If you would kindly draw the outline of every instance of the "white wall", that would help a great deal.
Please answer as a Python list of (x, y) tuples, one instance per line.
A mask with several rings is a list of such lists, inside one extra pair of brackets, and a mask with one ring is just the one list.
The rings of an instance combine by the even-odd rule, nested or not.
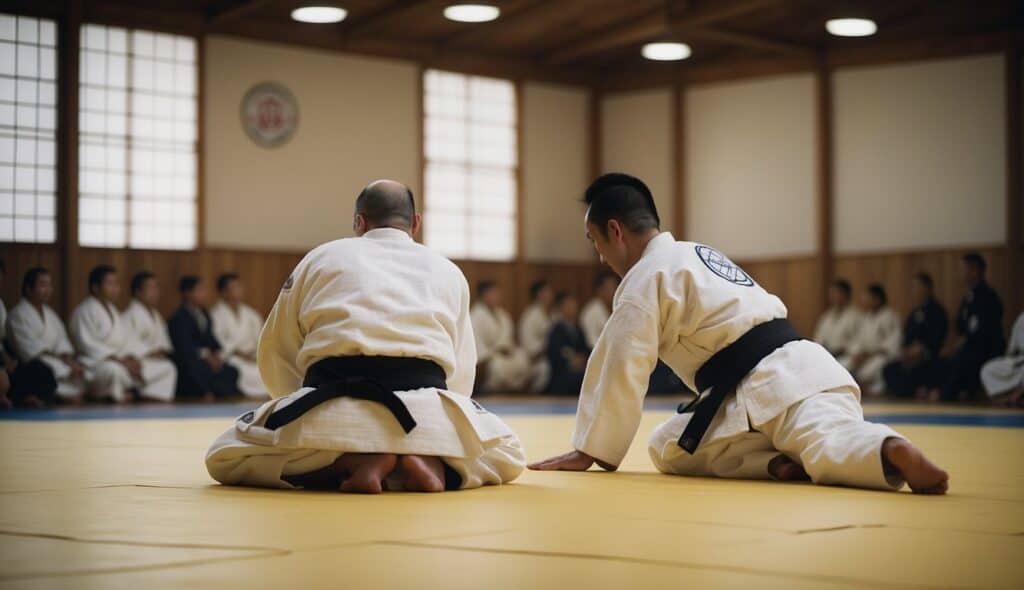
[(1001, 54), (903, 65), (843, 69), (834, 74), (835, 122), (834, 126), (836, 251), (842, 253), (1001, 243), (1005, 238), (1005, 123), (1004, 63)]
[(523, 149), (522, 173), (525, 210), (521, 212), (525, 230), (524, 254), (527, 259), (535, 261), (592, 261), (595, 253), (583, 233), (583, 209), (579, 201), (589, 181), (588, 92), (580, 88), (531, 83), (525, 83), (523, 90), (523, 119), (522, 123)]
[(601, 135), (602, 157), (602, 172), (625, 172), (638, 177), (646, 183), (654, 194), (662, 229), (672, 231), (674, 215), (673, 177), (674, 173), (672, 126), (672, 92), (668, 88), (650, 91), (616, 94), (604, 97), (602, 101), (602, 130)]
[[(364, 185), (377, 178), (392, 178), (410, 185), (418, 195), (420, 148), (418, 140), (418, 67), (412, 63), (352, 56), (216, 36), (206, 39), (205, 112), (205, 208), (206, 244), (213, 246), (287, 250), (301, 250), (336, 238), (351, 235), (351, 218), (355, 197)], [(287, 145), (272, 149), (261, 148), (250, 140), (242, 128), (239, 109), (242, 98), (250, 87), (264, 81), (276, 81), (288, 87), (298, 100), (299, 128)]]
[(816, 193), (817, 163), (814, 77), (810, 73), (790, 76), (692, 87), (686, 91), (685, 113), (686, 238), (711, 244), (735, 258), (752, 259), (814, 254), (816, 247)]

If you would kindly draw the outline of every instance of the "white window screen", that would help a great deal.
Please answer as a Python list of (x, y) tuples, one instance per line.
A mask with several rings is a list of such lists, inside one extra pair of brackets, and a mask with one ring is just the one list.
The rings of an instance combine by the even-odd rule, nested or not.
[(84, 246), (172, 249), (193, 249), (197, 242), (197, 68), (196, 43), (193, 38), (145, 31), (92, 25), (82, 26), (81, 36), (79, 175), (79, 243)]
[(56, 25), (54, 21), (4, 14), (0, 14), (0, 242), (54, 243), (56, 234), (56, 109), (57, 77)]
[(516, 250), (517, 141), (516, 98), (514, 84), (509, 81), (428, 70), (424, 81), (425, 121), (424, 145), (425, 155), (425, 243), (450, 257), (463, 259), (506, 260), (514, 258)]

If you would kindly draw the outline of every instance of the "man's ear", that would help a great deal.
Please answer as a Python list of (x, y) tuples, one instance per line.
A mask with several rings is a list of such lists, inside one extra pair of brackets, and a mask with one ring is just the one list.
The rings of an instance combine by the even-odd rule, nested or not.
[(619, 221), (615, 219), (612, 219), (607, 222), (607, 230), (609, 241), (618, 242), (622, 240), (624, 233), (624, 229)]
[(353, 218), (353, 230), (356, 235), (360, 236), (364, 234), (366, 230), (366, 219), (362, 214), (356, 213)]
[(412, 226), (410, 229), (410, 234), (412, 237), (416, 237), (420, 230), (422, 225), (422, 215), (419, 213), (414, 213), (412, 222)]

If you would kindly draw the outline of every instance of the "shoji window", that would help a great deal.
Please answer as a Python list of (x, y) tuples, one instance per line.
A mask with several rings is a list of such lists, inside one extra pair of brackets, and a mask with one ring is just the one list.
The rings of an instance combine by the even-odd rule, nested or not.
[(56, 156), (57, 35), (54, 21), (4, 14), (0, 14), (0, 242), (54, 243), (56, 236)]
[(79, 176), (79, 243), (84, 246), (172, 249), (193, 249), (197, 243), (197, 48), (195, 40), (190, 37), (86, 24), (81, 33)]
[(504, 80), (472, 76), (428, 69), (424, 79), (425, 223), (425, 243), (452, 258), (488, 260), (510, 260), (516, 256), (517, 144), (516, 96), (514, 83)]

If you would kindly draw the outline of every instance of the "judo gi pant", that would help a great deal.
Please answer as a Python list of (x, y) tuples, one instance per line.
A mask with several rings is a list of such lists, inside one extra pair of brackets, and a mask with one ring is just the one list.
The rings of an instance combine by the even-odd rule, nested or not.
[(927, 387), (935, 380), (933, 376), (937, 368), (936, 362), (932, 360), (926, 360), (913, 365), (909, 365), (900, 360), (892, 362), (885, 366), (883, 373), (887, 392), (895, 397), (906, 398), (914, 397), (919, 388)]
[(885, 355), (881, 354), (874, 354), (869, 356), (857, 367), (853, 367), (853, 358), (848, 356), (841, 357), (839, 360), (841, 364), (851, 372), (857, 381), (864, 389), (868, 393), (875, 395), (884, 394), (885, 382), (883, 378), (883, 370), (891, 359)]
[(992, 397), (1013, 392), (1020, 388), (1024, 388), (1024, 355), (1014, 357), (1001, 357), (990, 360), (981, 369), (980, 378), (988, 395)]
[(692, 456), (678, 446), (677, 442), (692, 414), (678, 414), (658, 427), (650, 438), (649, 452), (655, 467), (667, 474), (745, 479), (770, 479), (767, 464), (781, 453), (802, 465), (814, 483), (886, 490), (899, 490), (904, 483), (901, 479), (888, 477), (884, 474), (881, 453), (882, 443), (889, 437), (903, 438), (887, 426), (866, 422), (856, 393), (847, 387), (815, 394), (789, 407), (786, 411), (763, 424), (753, 425), (750, 431), (722, 438), (705, 440)]

